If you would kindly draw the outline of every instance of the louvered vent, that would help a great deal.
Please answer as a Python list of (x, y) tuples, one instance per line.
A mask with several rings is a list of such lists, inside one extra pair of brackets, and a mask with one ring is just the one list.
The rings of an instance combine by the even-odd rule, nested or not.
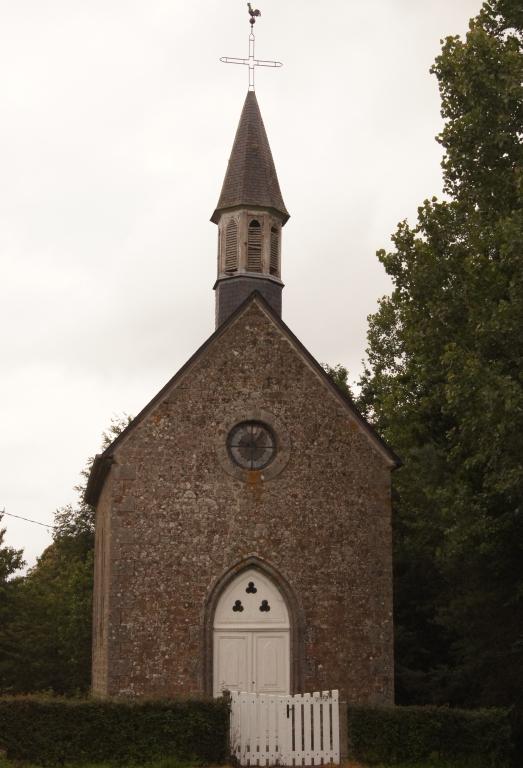
[(270, 252), (270, 274), (277, 276), (279, 275), (279, 233), (276, 227), (271, 227)]
[(248, 230), (248, 242), (247, 265), (247, 271), (252, 272), (262, 272), (262, 258), (261, 235), (262, 232), (260, 224), (256, 219), (250, 222)]
[(225, 244), (225, 272), (229, 273), (237, 271), (238, 267), (238, 223), (232, 218), (227, 225), (226, 229)]

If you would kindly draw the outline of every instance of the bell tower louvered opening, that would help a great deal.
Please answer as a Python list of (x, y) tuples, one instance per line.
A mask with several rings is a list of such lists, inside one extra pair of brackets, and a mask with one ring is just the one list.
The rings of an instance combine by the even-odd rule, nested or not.
[(238, 224), (236, 220), (232, 219), (227, 224), (225, 235), (225, 261), (224, 268), (226, 273), (235, 273), (238, 269)]
[(247, 259), (247, 272), (262, 272), (262, 229), (258, 220), (254, 219), (249, 224), (248, 230)]
[(270, 274), (274, 276), (279, 276), (279, 231), (275, 226), (271, 227), (270, 244)]

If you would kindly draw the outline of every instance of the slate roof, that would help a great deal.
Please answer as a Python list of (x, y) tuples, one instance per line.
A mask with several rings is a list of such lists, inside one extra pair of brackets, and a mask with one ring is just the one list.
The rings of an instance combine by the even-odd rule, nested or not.
[(283, 215), (283, 225), (289, 218), (289, 214), (284, 204), (270, 147), (257, 100), (254, 91), (249, 91), (245, 100), (217, 207), (211, 218), (214, 223), (218, 223), (220, 210), (241, 206), (252, 206), (274, 209)]
[(113, 463), (115, 450), (135, 428), (164, 398), (172, 387), (177, 383), (209, 346), (219, 339), (233, 322), (240, 316), (253, 301), (257, 301), (287, 337), (296, 350), (302, 354), (305, 359), (331, 392), (343, 405), (363, 428), (372, 442), (382, 451), (392, 469), (402, 466), (402, 461), (392, 449), (358, 410), (351, 397), (342, 392), (322, 367), (282, 320), (258, 291), (254, 291), (202, 345), (182, 367), (103, 452), (95, 457), (85, 491), (84, 498), (88, 504), (96, 506), (105, 481)]

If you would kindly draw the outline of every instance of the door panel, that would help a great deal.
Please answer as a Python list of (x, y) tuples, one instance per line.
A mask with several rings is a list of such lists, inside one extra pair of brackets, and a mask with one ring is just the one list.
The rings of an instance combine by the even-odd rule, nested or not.
[(251, 640), (250, 633), (214, 632), (214, 696), (219, 696), (224, 689), (235, 691), (250, 691), (251, 679), (249, 673), (252, 663)]
[(284, 695), (289, 693), (289, 632), (273, 633), (261, 632), (252, 634), (253, 650), (253, 680), (255, 684), (252, 689), (257, 693), (278, 694)]

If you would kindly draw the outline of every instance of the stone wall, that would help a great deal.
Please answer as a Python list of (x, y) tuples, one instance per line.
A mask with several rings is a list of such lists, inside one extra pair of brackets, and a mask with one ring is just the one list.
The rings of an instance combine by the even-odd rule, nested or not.
[[(110, 534), (102, 542), (108, 556), (106, 569), (97, 571), (97, 592), (105, 587), (108, 630), (106, 640), (95, 643), (94, 694), (163, 697), (209, 693), (210, 648), (205, 636), (206, 604), (214, 585), (229, 569), (248, 557), (258, 557), (283, 577), (293, 593), (305, 627), (295, 647), (293, 690), (309, 691), (340, 688), (350, 702), (393, 702), (393, 666), (390, 483), (390, 462), (362, 426), (255, 299), (194, 361), (163, 399), (120, 441), (98, 510), (97, 536), (100, 543), (102, 516), (110, 514)], [(289, 454), (274, 475), (252, 472), (244, 479), (227, 470), (219, 446), (229, 424), (258, 409), (274, 417), (273, 426)], [(95, 623), (100, 621), (100, 607), (96, 608)]]
[(112, 482), (105, 485), (97, 505), (96, 514), (96, 531), (94, 577), (93, 612), (92, 653), (92, 687), (94, 691), (106, 691), (109, 685), (108, 674), (108, 639), (109, 617), (109, 590), (111, 583), (110, 577), (112, 565), (110, 558), (112, 549), (110, 540), (111, 526)]

